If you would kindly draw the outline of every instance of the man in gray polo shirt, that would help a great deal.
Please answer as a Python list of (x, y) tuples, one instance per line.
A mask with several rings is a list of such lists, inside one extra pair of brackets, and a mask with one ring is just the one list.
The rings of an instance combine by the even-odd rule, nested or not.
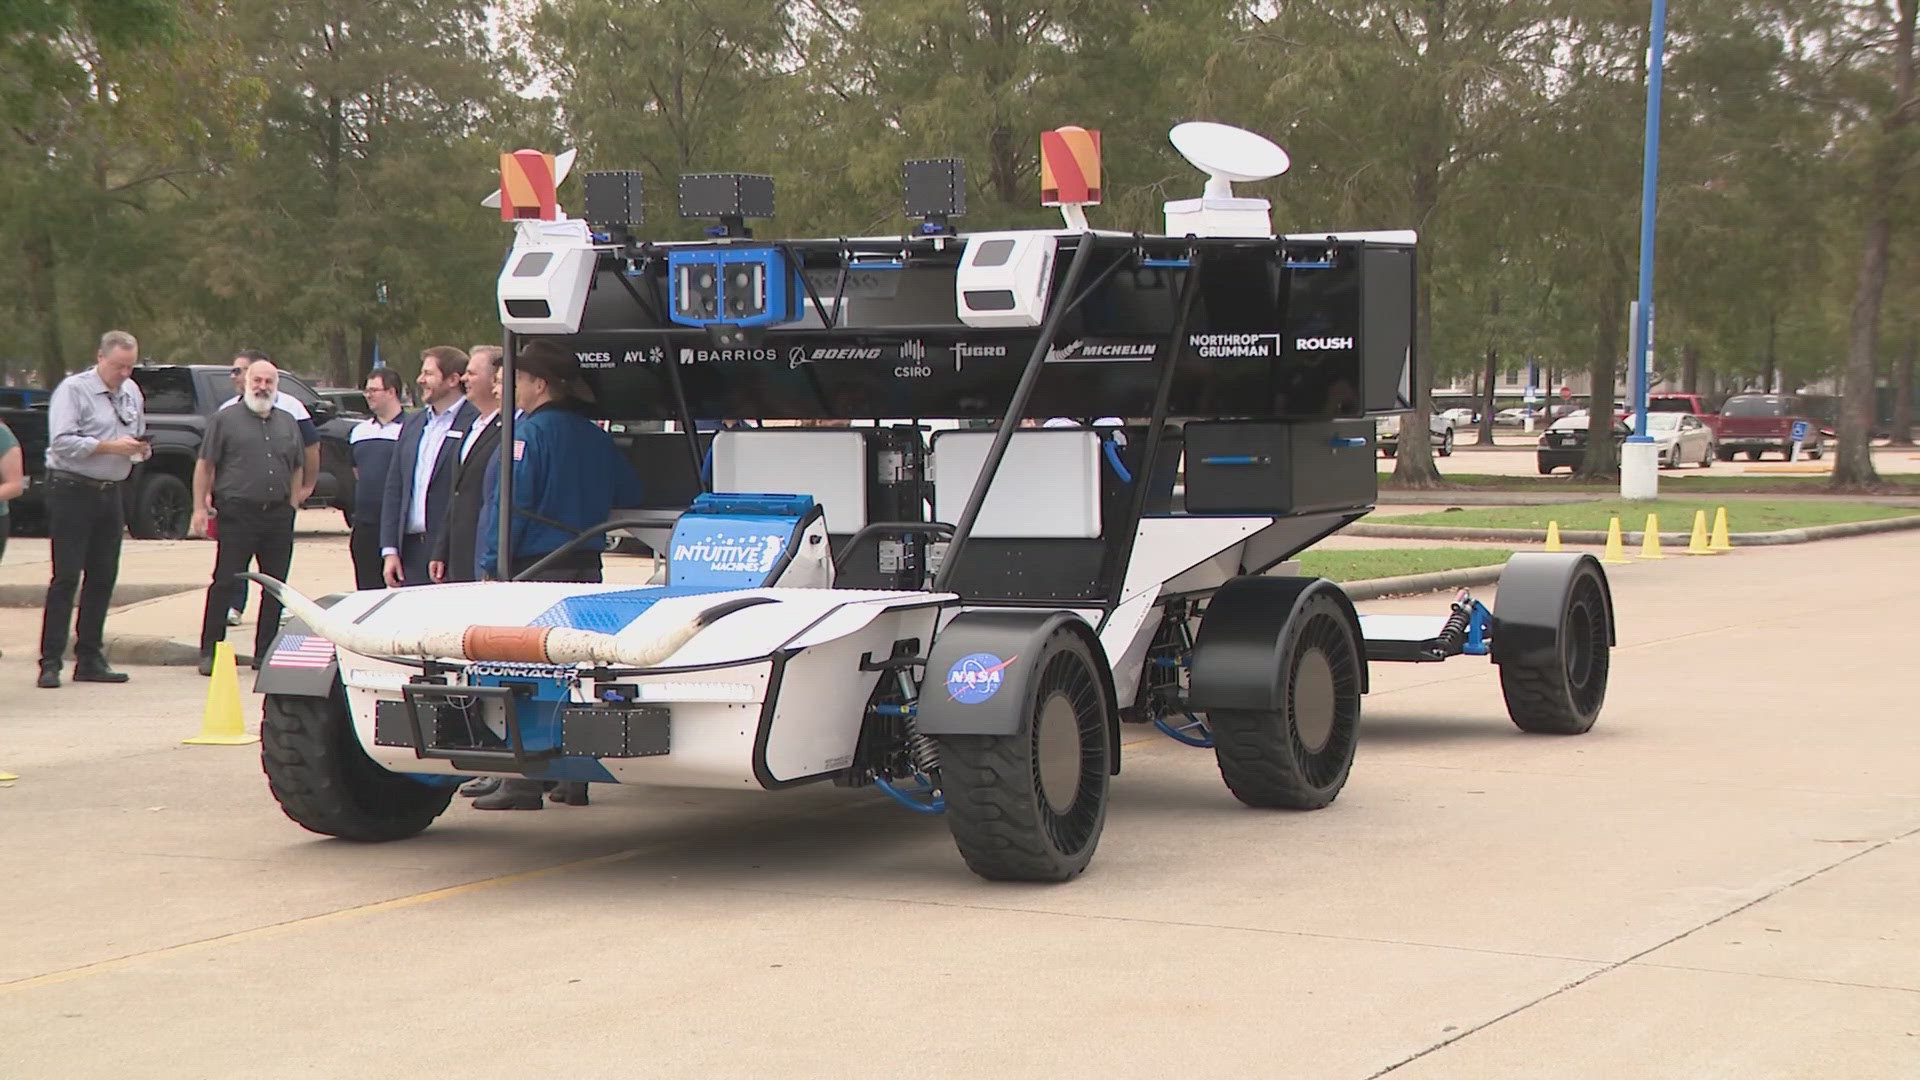
[[(296, 508), (311, 489), (311, 480), (303, 475), (305, 452), (298, 424), (289, 413), (275, 407), (279, 372), (269, 361), (255, 361), (248, 369), (242, 406), (219, 410), (208, 423), (194, 477), (194, 503), (191, 532), (205, 535), (210, 510), (216, 512), (220, 523), (216, 561), (204, 611), (200, 645), (200, 674), (211, 675), (215, 646), (226, 637), (226, 619), (249, 563), (257, 563), (260, 572), (284, 581), (290, 569)], [(253, 657), (257, 668), (278, 633), (282, 609), (275, 597), (263, 593), (256, 629)]]
[(108, 667), (104, 654), (104, 621), (116, 583), (124, 524), (121, 487), (135, 463), (148, 457), (142, 392), (130, 376), (139, 353), (136, 338), (122, 331), (109, 331), (101, 337), (94, 367), (64, 379), (50, 397), (45, 482), (53, 571), (43, 610), (38, 687), (57, 689), (77, 592), (79, 601), (74, 676), (75, 681), (120, 683), (129, 677)]

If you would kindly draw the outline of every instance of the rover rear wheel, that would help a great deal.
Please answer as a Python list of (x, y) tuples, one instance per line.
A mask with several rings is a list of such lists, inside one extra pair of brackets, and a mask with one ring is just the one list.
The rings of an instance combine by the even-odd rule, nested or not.
[(1215, 709), (1208, 714), (1221, 776), (1233, 794), (1248, 806), (1311, 810), (1332, 803), (1347, 779), (1354, 756), (1360, 712), (1362, 654), (1346, 612), (1334, 598), (1324, 593), (1308, 597), (1289, 620), (1280, 652), (1282, 668), (1280, 707), (1271, 710)]

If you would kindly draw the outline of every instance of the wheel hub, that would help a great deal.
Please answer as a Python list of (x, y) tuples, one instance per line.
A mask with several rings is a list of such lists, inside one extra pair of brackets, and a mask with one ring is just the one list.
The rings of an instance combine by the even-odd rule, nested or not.
[(1079, 790), (1082, 751), (1078, 720), (1073, 704), (1065, 694), (1056, 692), (1048, 698), (1037, 714), (1036, 753), (1042, 792), (1048, 804), (1056, 814), (1065, 814), (1072, 806)]
[(1326, 746), (1334, 730), (1337, 708), (1334, 673), (1331, 662), (1321, 648), (1313, 647), (1301, 653), (1295, 667), (1291, 699), (1294, 727), (1301, 744), (1310, 752), (1318, 752)]

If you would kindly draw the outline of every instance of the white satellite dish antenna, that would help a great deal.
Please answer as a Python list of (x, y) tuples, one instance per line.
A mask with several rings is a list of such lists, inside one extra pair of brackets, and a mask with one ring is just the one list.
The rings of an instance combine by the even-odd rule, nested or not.
[[(566, 179), (577, 154), (577, 148), (565, 150), (555, 157), (555, 189)], [(500, 194), (497, 188), (481, 200), (482, 207), (498, 209), (500, 205)]]
[(1258, 134), (1228, 125), (1210, 122), (1184, 122), (1171, 129), (1169, 137), (1175, 148), (1195, 167), (1210, 176), (1205, 189), (1205, 197), (1233, 198), (1232, 183), (1264, 180), (1286, 172), (1290, 165), (1290, 158), (1278, 145)]

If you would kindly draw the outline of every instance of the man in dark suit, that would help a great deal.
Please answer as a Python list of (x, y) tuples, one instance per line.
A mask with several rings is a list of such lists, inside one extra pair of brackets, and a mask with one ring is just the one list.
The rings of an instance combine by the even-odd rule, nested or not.
[(479, 345), (470, 350), (466, 369), (466, 400), (478, 413), (459, 449), (459, 461), (454, 465), (451, 499), (444, 529), (440, 529), (429, 566), (429, 575), (434, 582), (464, 582), (481, 580), (477, 565), (478, 530), (498, 525), (480, 520), (485, 494), (486, 466), (498, 450), (500, 397), (499, 374), (502, 351), (497, 345)]
[(433, 546), (444, 527), (451, 498), (454, 468), (460, 462), (460, 449), (478, 411), (461, 396), (467, 354), (451, 346), (437, 346), (424, 350), (417, 384), (426, 407), (408, 417), (402, 427), (386, 483), (381, 518), (383, 577), (389, 587), (427, 584)]

